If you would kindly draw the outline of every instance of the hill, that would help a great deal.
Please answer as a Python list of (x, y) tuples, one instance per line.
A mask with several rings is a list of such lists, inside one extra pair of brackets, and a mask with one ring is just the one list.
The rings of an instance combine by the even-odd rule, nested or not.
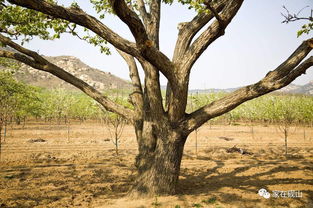
[[(109, 72), (105, 72), (95, 68), (90, 67), (77, 58), (72, 56), (58, 56), (54, 57), (44, 57), (53, 63), (86, 82), (98, 90), (103, 91), (111, 89), (129, 89), (131, 86), (130, 82), (122, 79), (114, 75)], [(37, 86), (45, 88), (61, 88), (73, 90), (77, 89), (71, 85), (52, 75), (46, 72), (40, 71), (32, 68), (23, 64), (22, 64), (19, 70), (15, 73), (15, 77), (19, 80), (31, 85)], [(313, 95), (313, 80), (305, 85), (299, 85), (291, 84), (273, 93), (292, 94), (298, 94)], [(190, 93), (194, 93), (199, 92), (199, 93), (220, 92), (232, 92), (239, 88), (217, 89), (213, 88), (211, 89), (195, 89), (189, 90)], [(167, 86), (162, 86), (162, 89), (165, 90)]]
[[(104, 72), (98, 69), (93, 68), (87, 65), (77, 58), (72, 56), (59, 56), (55, 57), (44, 57), (56, 65), (64, 69), (68, 72), (81, 79), (98, 90), (102, 91), (110, 89), (127, 89), (131, 87), (131, 85), (129, 82), (111, 74), (110, 72)], [(22, 64), (19, 70), (15, 73), (15, 77), (20, 81), (22, 81), (28, 84), (45, 88), (61, 88), (73, 90), (76, 90), (76, 88), (60, 79), (46, 72), (41, 71), (32, 68), (26, 65)]]

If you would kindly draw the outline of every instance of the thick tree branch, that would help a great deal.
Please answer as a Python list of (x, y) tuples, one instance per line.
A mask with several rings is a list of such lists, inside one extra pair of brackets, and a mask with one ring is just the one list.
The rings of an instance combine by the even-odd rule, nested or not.
[[(188, 91), (189, 77), (190, 71), (192, 64), (190, 64), (190, 58), (196, 57), (197, 54), (191, 54), (190, 49), (190, 43), (195, 34), (215, 16), (211, 11), (210, 15), (205, 13), (197, 15), (191, 22), (183, 24), (180, 29), (174, 53), (173, 61), (176, 67), (177, 65), (176, 78), (177, 82), (168, 83), (167, 91), (166, 96), (166, 106), (168, 110), (168, 114), (171, 122), (175, 125), (184, 118), (187, 103)], [(229, 4), (227, 9), (224, 1), (219, 1), (214, 7), (214, 11), (222, 11), (223, 8), (226, 8), (223, 10), (229, 9)], [(205, 44), (205, 40), (198, 45)], [(219, 29), (223, 26), (221, 26), (217, 29)], [(189, 53), (189, 56), (185, 55)]]
[(125, 61), (129, 67), (129, 73), (132, 83), (133, 87), (133, 91), (130, 96), (131, 103), (133, 104), (137, 113), (135, 116), (139, 119), (141, 119), (143, 114), (143, 92), (141, 83), (138, 71), (137, 65), (134, 58), (130, 55), (123, 52), (117, 49), (118, 52), (122, 57)]
[(275, 87), (280, 88), (285, 86), (289, 84), (296, 78), (306, 73), (306, 70), (312, 66), (313, 66), (313, 56), (311, 56), (292, 71), (277, 83)]
[(147, 32), (149, 39), (153, 41), (156, 48), (159, 49), (159, 36), (160, 20), (161, 4), (161, 0), (152, 0), (150, 3), (150, 19), (148, 23), (147, 25), (146, 23)]
[(144, 86), (144, 93), (145, 107), (144, 105), (145, 111), (145, 115), (155, 120), (159, 120), (163, 118), (164, 115), (163, 100), (160, 88), (159, 73), (157, 69), (156, 71), (156, 68), (143, 58), (139, 59), (138, 60), (144, 70), (145, 75)]
[(124, 0), (110, 0), (110, 3), (114, 11), (119, 18), (128, 26), (134, 37), (138, 45), (145, 45), (147, 40), (149, 40), (145, 28), (137, 14), (128, 7)]
[(9, 58), (9, 59), (13, 59), (26, 64), (34, 68), (37, 68), (42, 66), (42, 65), (36, 62), (31, 58), (20, 53), (12, 52), (4, 50), (0, 50), (0, 57)]
[(142, 0), (137, 0), (138, 8), (140, 15), (142, 19), (147, 33), (148, 39), (152, 41), (154, 46), (158, 49), (159, 49), (159, 33), (160, 21), (161, 1), (159, 0), (154, 0), (149, 2), (149, 11), (148, 13), (146, 9), (145, 2)]
[(42, 64), (46, 64), (46, 60), (37, 53), (33, 51), (27, 49), (17, 44), (1, 34), (0, 35), (0, 42), (11, 47), (16, 50), (28, 56), (33, 58), (36, 62)]
[(118, 114), (132, 121), (134, 118), (134, 112), (127, 108), (114, 102), (86, 83), (78, 78), (67, 72), (61, 68), (53, 64), (46, 59), (42, 57), (37, 53), (17, 45), (17, 44), (5, 38), (5, 42), (2, 42), (4, 36), (0, 35), (0, 40), (3, 44), (8, 45), (17, 50), (19, 52), (11, 52), (3, 50), (0, 50), (0, 57), (10, 58), (21, 62), (34, 68), (43, 71), (48, 72), (71, 84), (79, 89), (94, 99), (99, 103), (107, 110)]
[[(153, 119), (161, 119), (164, 114), (164, 111), (162, 103), (162, 97), (160, 87), (159, 76), (159, 72), (150, 63), (146, 61), (143, 57), (139, 59), (139, 61), (145, 73), (144, 88), (144, 92), (143, 92), (140, 79), (138, 72), (137, 66), (134, 58), (124, 52), (118, 51), (123, 58), (128, 63), (130, 71), (130, 76), (135, 90), (132, 95), (134, 99), (135, 103), (134, 102), (137, 111), (136, 118), (140, 118), (141, 115), (144, 114), (148, 117), (153, 117)], [(151, 113), (153, 111), (155, 112), (152, 116)]]
[(309, 53), (312, 49), (313, 43), (313, 39), (309, 39), (311, 40), (304, 41), (295, 51), (290, 57), (273, 71), (269, 72), (263, 79), (256, 83), (239, 89), (232, 93), (199, 109), (186, 117), (188, 118), (182, 123), (184, 124), (187, 132), (191, 132), (203, 124), (210, 119), (214, 118), (230, 111), (242, 103), (247, 101), (258, 97), (265, 94), (279, 89), (289, 84), (295, 79), (302, 74), (304, 74), (309, 67), (313, 66), (313, 60), (312, 56), (300, 64), (300, 63)]
[(89, 29), (110, 43), (117, 48), (121, 50), (130, 54), (135, 57), (139, 55), (139, 51), (137, 49), (135, 44), (121, 37), (101, 22), (94, 17), (86, 13), (82, 10), (78, 8), (66, 8), (46, 1), (38, 0), (9, 0), (10, 3), (20, 6), (35, 10), (54, 17), (66, 20), (70, 22), (75, 23)]
[[(164, 55), (157, 50), (159, 46), (159, 34), (160, 12), (160, 0), (154, 0), (150, 2), (150, 12), (145, 14), (143, 19), (145, 24), (144, 26), (136, 13), (132, 11), (127, 9), (123, 0), (117, 0), (115, 1), (111, 1), (111, 4), (122, 21), (126, 23), (132, 32), (140, 49), (143, 49), (142, 44), (149, 47), (156, 52), (167, 59)], [(145, 73), (145, 82), (144, 100), (146, 100), (146, 106), (144, 106), (146, 116), (154, 117), (154, 119), (160, 119), (164, 115), (164, 111), (162, 101), (162, 96), (160, 91), (159, 74), (159, 69), (161, 72), (164, 67), (162, 64), (162, 60), (159, 59), (158, 66), (151, 64), (146, 57), (149, 51), (144, 49), (141, 57), (136, 57), (139, 61)], [(151, 115), (152, 109), (156, 112), (154, 115)], [(144, 6), (142, 1), (140, 6)], [(167, 60), (167, 64), (171, 61)], [(172, 70), (171, 66), (169, 70)]]
[[(143, 56), (142, 58), (138, 59), (145, 73), (144, 90), (144, 99), (146, 104), (144, 107), (146, 116), (151, 118), (160, 120), (164, 114), (164, 111), (162, 101), (162, 96), (160, 90), (159, 74), (159, 70), (145, 59)], [(152, 44), (158, 51), (159, 47), (159, 32), (160, 22), (161, 0), (153, 0), (148, 2), (149, 9), (149, 13), (143, 14), (144, 16), (141, 15), (143, 20), (145, 29), (149, 40)], [(145, 9), (143, 0), (139, 0), (140, 6)], [(154, 109), (157, 113), (153, 115), (151, 113)]]
[[(110, 3), (113, 9), (116, 14), (129, 28), (133, 35), (135, 39), (137, 44), (137, 48), (139, 48), (142, 57), (143, 57), (155, 67), (164, 74), (164, 75), (170, 82), (174, 82), (174, 67), (173, 63), (169, 60), (167, 56), (160, 52), (154, 44), (154, 40), (150, 40), (146, 30), (143, 24), (137, 14), (128, 8), (124, 0), (110, 0)], [(134, 57), (139, 58), (138, 55)]]
[(227, 27), (240, 8), (243, 2), (243, 0), (233, 0), (225, 6), (225, 7), (219, 15), (219, 17), (222, 21), (223, 23), (222, 24), (217, 20), (212, 23), (192, 44), (189, 48), (187, 52), (185, 54), (183, 60), (183, 64), (182, 68), (188, 73), (185, 74), (188, 74), (196, 60), (198, 59), (211, 43), (215, 41), (215, 40), (223, 35), (224, 35), (226, 27)]
[(172, 71), (174, 67), (171, 61), (155, 47), (153, 47), (153, 42), (149, 39), (139, 18), (127, 5), (123, 0), (112, 0), (112, 5), (114, 6), (114, 10), (117, 14), (131, 29), (137, 42), (137, 45), (119, 36), (94, 17), (87, 14), (79, 8), (66, 8), (49, 2), (38, 0), (9, 0), (10, 3), (38, 11), (48, 15), (75, 23), (91, 30), (120, 50), (125, 52), (137, 58), (144, 57), (167, 77), (171, 81), (175, 80)]
[[(214, 18), (214, 15), (211, 13), (202, 12), (195, 16), (190, 22), (180, 23), (178, 26), (179, 32), (175, 47), (174, 55), (173, 58), (173, 62), (176, 63), (181, 61), (181, 59), (186, 52), (191, 42), (194, 37), (210, 20)], [(221, 12), (223, 8), (224, 8), (227, 1), (228, 0), (221, 0), (216, 3), (216, 4), (212, 6), (217, 13)]]
[(219, 16), (218, 11), (216, 11), (214, 7), (210, 5), (212, 4), (211, 0), (207, 0), (205, 1), (204, 2), (205, 6), (206, 4), (207, 9), (209, 9), (212, 13), (219, 23), (221, 27), (224, 27), (224, 20)]
[(144, 0), (137, 0), (138, 9), (141, 17), (142, 17), (143, 20), (146, 26), (148, 23), (149, 18), (150, 20), (150, 14), (148, 14), (148, 13), (145, 6)]

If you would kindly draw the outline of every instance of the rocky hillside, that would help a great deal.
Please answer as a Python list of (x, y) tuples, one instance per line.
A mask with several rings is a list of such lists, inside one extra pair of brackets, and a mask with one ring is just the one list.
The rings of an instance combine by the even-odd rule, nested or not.
[[(108, 72), (104, 72), (97, 69), (91, 67), (87, 65), (77, 58), (70, 56), (58, 56), (56, 57), (45, 57), (50, 61), (60, 67), (64, 69), (68, 72), (81, 79), (90, 85), (101, 91), (112, 89), (126, 89), (131, 86), (129, 82), (115, 76)], [(17, 79), (29, 84), (36, 86), (47, 88), (56, 88), (73, 89), (77, 89), (71, 85), (48, 73), (37, 70), (25, 65), (22, 65), (15, 75)]]

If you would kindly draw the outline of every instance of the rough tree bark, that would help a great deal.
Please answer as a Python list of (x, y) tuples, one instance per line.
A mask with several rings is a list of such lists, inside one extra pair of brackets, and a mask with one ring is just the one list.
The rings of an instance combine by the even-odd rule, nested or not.
[[(184, 145), (189, 134), (209, 120), (228, 112), (242, 103), (283, 87), (287, 85), (313, 65), (313, 57), (305, 59), (313, 47), (312, 39), (303, 42), (288, 59), (274, 70), (269, 72), (263, 79), (256, 83), (242, 88), (220, 99), (206, 105), (190, 114), (186, 113), (188, 93), (189, 76), (193, 65), (212, 42), (224, 35), (226, 29), (242, 5), (243, 0), (223, 0), (212, 3), (208, 0), (203, 3), (209, 12), (197, 14), (191, 21), (179, 24), (179, 31), (172, 61), (159, 50), (159, 36), (161, 0), (152, 0), (145, 4), (143, 0), (137, 0), (137, 7), (139, 15), (123, 0), (110, 0), (111, 7), (118, 18), (128, 26), (136, 42), (131, 42), (123, 38), (111, 30), (100, 21), (78, 8), (66, 8), (53, 3), (39, 0), (9, 0), (10, 3), (41, 12), (55, 18), (63, 19), (89, 29), (114, 46), (129, 66), (130, 76), (133, 86), (133, 92), (129, 99), (134, 108), (128, 109), (112, 101), (86, 83), (50, 62), (40, 55), (17, 44), (4, 35), (0, 33), (0, 42), (16, 50), (17, 52), (0, 50), (0, 57), (4, 57), (17, 60), (39, 70), (46, 71), (75, 86), (97, 101), (106, 109), (123, 116), (134, 124), (139, 152), (135, 163), (138, 170), (138, 176), (130, 193), (136, 195), (175, 194), (177, 185)], [(163, 107), (163, 99), (161, 94), (159, 78), (161, 72), (168, 79), (167, 105)], [(142, 85), (139, 77), (137, 65), (135, 59), (139, 62), (146, 76)]]

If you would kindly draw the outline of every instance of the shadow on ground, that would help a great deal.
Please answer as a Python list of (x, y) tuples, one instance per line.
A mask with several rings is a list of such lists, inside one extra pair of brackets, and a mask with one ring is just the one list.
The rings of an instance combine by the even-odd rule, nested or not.
[[(312, 152), (310, 148), (305, 155), (297, 154), (297, 149), (290, 149), (290, 154), (286, 159), (282, 150), (271, 148), (265, 150), (255, 150), (253, 155), (241, 155), (237, 153), (226, 153), (224, 148), (205, 149), (196, 157), (187, 151), (183, 159), (179, 187), (179, 192), (174, 200), (171, 197), (166, 207), (174, 207), (176, 203), (182, 207), (196, 207), (197, 203), (205, 207), (308, 207), (313, 207), (313, 169)], [(21, 165), (13, 165), (0, 169), (0, 207), (93, 207), (97, 204), (104, 204), (104, 207), (109, 207), (112, 200), (118, 199), (126, 195), (134, 180), (134, 169), (133, 164), (135, 152), (122, 152), (120, 156), (116, 157), (113, 151), (104, 151), (89, 159), (82, 156), (86, 153), (79, 153), (70, 157), (63, 158), (58, 154), (42, 157), (34, 157), (32, 163)], [(260, 188), (264, 188), (271, 192), (275, 190), (285, 191), (290, 190), (298, 190), (303, 192), (303, 198), (275, 198), (265, 199), (256, 194)], [(153, 207), (150, 202), (140, 207)]]
[(34, 162), (28, 165), (18, 166), (13, 166), (6, 168), (0, 169), (0, 207), (18, 207), (20, 208), (27, 207), (92, 207), (92, 201), (98, 197), (112, 199), (116, 199), (124, 196), (129, 189), (133, 178), (133, 171), (132, 166), (127, 166), (128, 161), (124, 161), (125, 155), (120, 157), (116, 157), (111, 153), (105, 153), (105, 157), (92, 161), (80, 162), (61, 159), (54, 155), (55, 160), (49, 160), (37, 158)]
[[(244, 156), (236, 153), (220, 156), (225, 159), (220, 161), (218, 155), (209, 155), (203, 156), (202, 154), (193, 160), (211, 161), (205, 169), (204, 164), (199, 167), (182, 169), (181, 174), (182, 178), (179, 183), (179, 194), (182, 201), (185, 195), (191, 195), (207, 197), (215, 197), (224, 205), (231, 207), (239, 206), (246, 207), (313, 207), (313, 161), (301, 155), (297, 155), (297, 149), (291, 149), (289, 153), (294, 153), (284, 157), (282, 150), (271, 148), (262, 152), (257, 152), (252, 156)], [(302, 197), (290, 198), (276, 198), (264, 199), (257, 194), (258, 190), (264, 188), (270, 192), (275, 191), (279, 191), (298, 190), (302, 192)], [(207, 153), (216, 152), (216, 150), (207, 150)], [(190, 155), (185, 156), (189, 159), (193, 157)]]

